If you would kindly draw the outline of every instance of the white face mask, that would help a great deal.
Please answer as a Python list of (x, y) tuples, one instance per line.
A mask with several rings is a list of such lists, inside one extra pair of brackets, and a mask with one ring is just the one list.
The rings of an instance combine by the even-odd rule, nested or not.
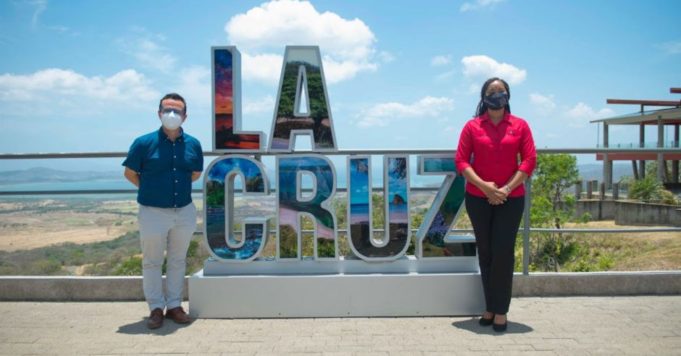
[(174, 112), (168, 112), (170, 113), (166, 113), (162, 114), (161, 118), (162, 124), (165, 128), (169, 130), (173, 130), (177, 129), (181, 126), (182, 122), (182, 117)]

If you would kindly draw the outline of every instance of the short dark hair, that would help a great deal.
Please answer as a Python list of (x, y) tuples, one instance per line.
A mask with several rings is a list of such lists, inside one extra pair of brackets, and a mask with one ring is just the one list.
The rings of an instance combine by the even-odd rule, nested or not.
[(169, 93), (160, 99), (159, 104), (159, 112), (163, 109), (162, 104), (163, 100), (169, 99), (181, 101), (184, 105), (184, 114), (186, 114), (187, 110), (187, 105), (185, 99), (180, 95), (176, 93)]
[[(511, 96), (510, 88), (507, 82), (499, 77), (494, 77), (487, 80), (483, 85), (481, 89), (480, 100), (476, 109), (475, 117), (478, 117), (485, 113), (488, 109), (486, 103), (485, 105), (484, 99), (487, 89), (490, 84), (495, 81), (500, 81), (504, 86), (508, 95), (509, 101)], [(506, 112), (509, 113), (511, 112), (510, 106), (511, 105), (507, 103), (505, 107)]]

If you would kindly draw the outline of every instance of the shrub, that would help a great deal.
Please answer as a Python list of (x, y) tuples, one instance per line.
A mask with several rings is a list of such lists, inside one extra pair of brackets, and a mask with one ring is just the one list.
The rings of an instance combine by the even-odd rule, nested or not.
[(650, 202), (659, 200), (659, 192), (664, 189), (654, 176), (648, 175), (645, 178), (631, 181), (629, 184), (628, 198), (638, 200), (645, 202)]
[(645, 178), (637, 180), (632, 180), (628, 181), (629, 189), (628, 196), (629, 198), (645, 202), (653, 202), (671, 205), (679, 205), (679, 199), (670, 191), (666, 190), (654, 175), (647, 175)]
[(138, 256), (132, 256), (127, 259), (122, 261), (116, 268), (113, 273), (114, 275), (133, 276), (142, 275), (142, 257)]
[(675, 194), (668, 190), (662, 189), (664, 190), (659, 191), (660, 202), (663, 204), (674, 205), (680, 205), (679, 199)]

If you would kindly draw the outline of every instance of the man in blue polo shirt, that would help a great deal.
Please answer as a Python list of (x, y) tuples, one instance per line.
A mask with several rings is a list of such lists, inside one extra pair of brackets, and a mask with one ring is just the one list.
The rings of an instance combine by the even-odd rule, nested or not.
[[(160, 129), (137, 138), (133, 143), (123, 164), (125, 177), (138, 188), (137, 201), (140, 205), (138, 218), (143, 260), (143, 288), (146, 300), (151, 311), (147, 324), (148, 328), (154, 329), (162, 326), (164, 317), (163, 310), (167, 308), (165, 316), (178, 323), (189, 323), (190, 319), (181, 306), (186, 266), (186, 256), (192, 235), (196, 228), (196, 208), (192, 202), (191, 193), (191, 184), (200, 177), (203, 169), (203, 158), (201, 146), (198, 140), (184, 132), (181, 127), (187, 116), (186, 101), (177, 93), (171, 93), (164, 96), (159, 103), (158, 117), (163, 125)], [(166, 247), (167, 253), (166, 293), (164, 294), (162, 283), (162, 268)]]

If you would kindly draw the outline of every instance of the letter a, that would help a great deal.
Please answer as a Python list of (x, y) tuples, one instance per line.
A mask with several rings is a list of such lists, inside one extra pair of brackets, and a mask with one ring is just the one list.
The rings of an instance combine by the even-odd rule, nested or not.
[(336, 151), (337, 147), (320, 54), (319, 46), (287, 46), (285, 51), (277, 103), (274, 114), (269, 145), (269, 152), (288, 152), (293, 151), (295, 144), (295, 137), (299, 135), (311, 135), (313, 151)]

